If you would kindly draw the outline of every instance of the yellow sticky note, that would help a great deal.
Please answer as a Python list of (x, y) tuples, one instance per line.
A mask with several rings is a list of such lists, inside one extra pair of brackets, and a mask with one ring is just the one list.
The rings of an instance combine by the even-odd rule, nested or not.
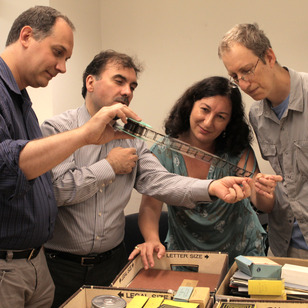
[(164, 298), (162, 297), (154, 297), (156, 298), (150, 297), (152, 298), (149, 298), (144, 307), (145, 308), (155, 308), (159, 307), (164, 300)]
[(127, 304), (127, 308), (142, 308), (147, 301), (148, 301), (148, 297), (147, 296), (143, 296), (137, 295), (135, 296), (134, 296), (132, 300)]

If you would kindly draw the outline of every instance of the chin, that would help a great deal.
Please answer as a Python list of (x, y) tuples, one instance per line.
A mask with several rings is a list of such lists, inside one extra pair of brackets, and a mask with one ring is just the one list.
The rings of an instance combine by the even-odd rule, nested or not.
[(259, 101), (264, 99), (267, 98), (263, 95), (259, 94), (259, 95), (250, 96), (256, 101)]

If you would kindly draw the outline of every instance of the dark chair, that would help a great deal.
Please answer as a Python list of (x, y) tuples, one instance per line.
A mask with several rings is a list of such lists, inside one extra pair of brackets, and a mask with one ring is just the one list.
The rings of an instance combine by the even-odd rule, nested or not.
[[(128, 255), (129, 254), (133, 251), (135, 246), (144, 242), (144, 240), (138, 226), (138, 213), (134, 213), (125, 216), (125, 233), (124, 240), (126, 247)], [(160, 240), (164, 245), (164, 241), (166, 237), (168, 229), (168, 215), (167, 211), (162, 211), (159, 223), (159, 232)]]

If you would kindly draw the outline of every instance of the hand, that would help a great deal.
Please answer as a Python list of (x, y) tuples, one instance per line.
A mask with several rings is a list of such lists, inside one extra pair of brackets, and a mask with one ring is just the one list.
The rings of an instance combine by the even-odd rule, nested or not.
[(116, 132), (110, 124), (115, 117), (117, 117), (122, 120), (123, 123), (127, 124), (127, 118), (129, 117), (137, 121), (141, 121), (141, 118), (136, 115), (131, 109), (124, 104), (118, 103), (111, 106), (102, 107), (88, 122), (79, 128), (79, 130), (84, 137), (85, 144), (104, 144), (109, 142), (115, 139), (131, 139), (135, 138), (123, 132), (117, 131)]
[(118, 148), (113, 148), (108, 154), (106, 158), (106, 159), (112, 167), (116, 175), (117, 174), (127, 174), (131, 172), (136, 165), (137, 159), (138, 161), (138, 156), (136, 153), (136, 149), (134, 148), (126, 148), (116, 147)]
[(165, 255), (165, 247), (160, 241), (156, 241), (150, 242), (149, 241), (142, 244), (138, 244), (129, 256), (128, 260), (132, 260), (133, 259), (140, 253), (141, 257), (144, 267), (146, 270), (155, 265), (153, 256), (155, 251), (157, 254), (157, 258), (160, 259)]
[(210, 185), (208, 190), (210, 195), (215, 196), (223, 200), (228, 203), (234, 203), (239, 201), (250, 196), (253, 182), (252, 178), (240, 177), (233, 177), (229, 176), (218, 180), (214, 180)]
[(281, 182), (283, 180), (282, 176), (278, 175), (270, 175), (266, 174), (258, 173), (255, 178), (255, 187), (256, 193), (260, 194), (268, 198), (268, 199), (272, 199), (276, 196), (274, 196), (275, 188), (277, 184), (277, 182)]

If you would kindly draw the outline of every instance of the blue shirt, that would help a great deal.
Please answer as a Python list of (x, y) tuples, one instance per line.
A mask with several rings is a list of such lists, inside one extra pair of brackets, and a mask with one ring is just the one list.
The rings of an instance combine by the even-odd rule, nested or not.
[(28, 181), (19, 166), (19, 153), (30, 140), (42, 137), (37, 118), (32, 108), (32, 104), (27, 92), (24, 88), (21, 92), (9, 68), (0, 56), (0, 250), (17, 250), (40, 247), (43, 244), (51, 237), (54, 227), (57, 211), (56, 203), (49, 172), (33, 180)]

